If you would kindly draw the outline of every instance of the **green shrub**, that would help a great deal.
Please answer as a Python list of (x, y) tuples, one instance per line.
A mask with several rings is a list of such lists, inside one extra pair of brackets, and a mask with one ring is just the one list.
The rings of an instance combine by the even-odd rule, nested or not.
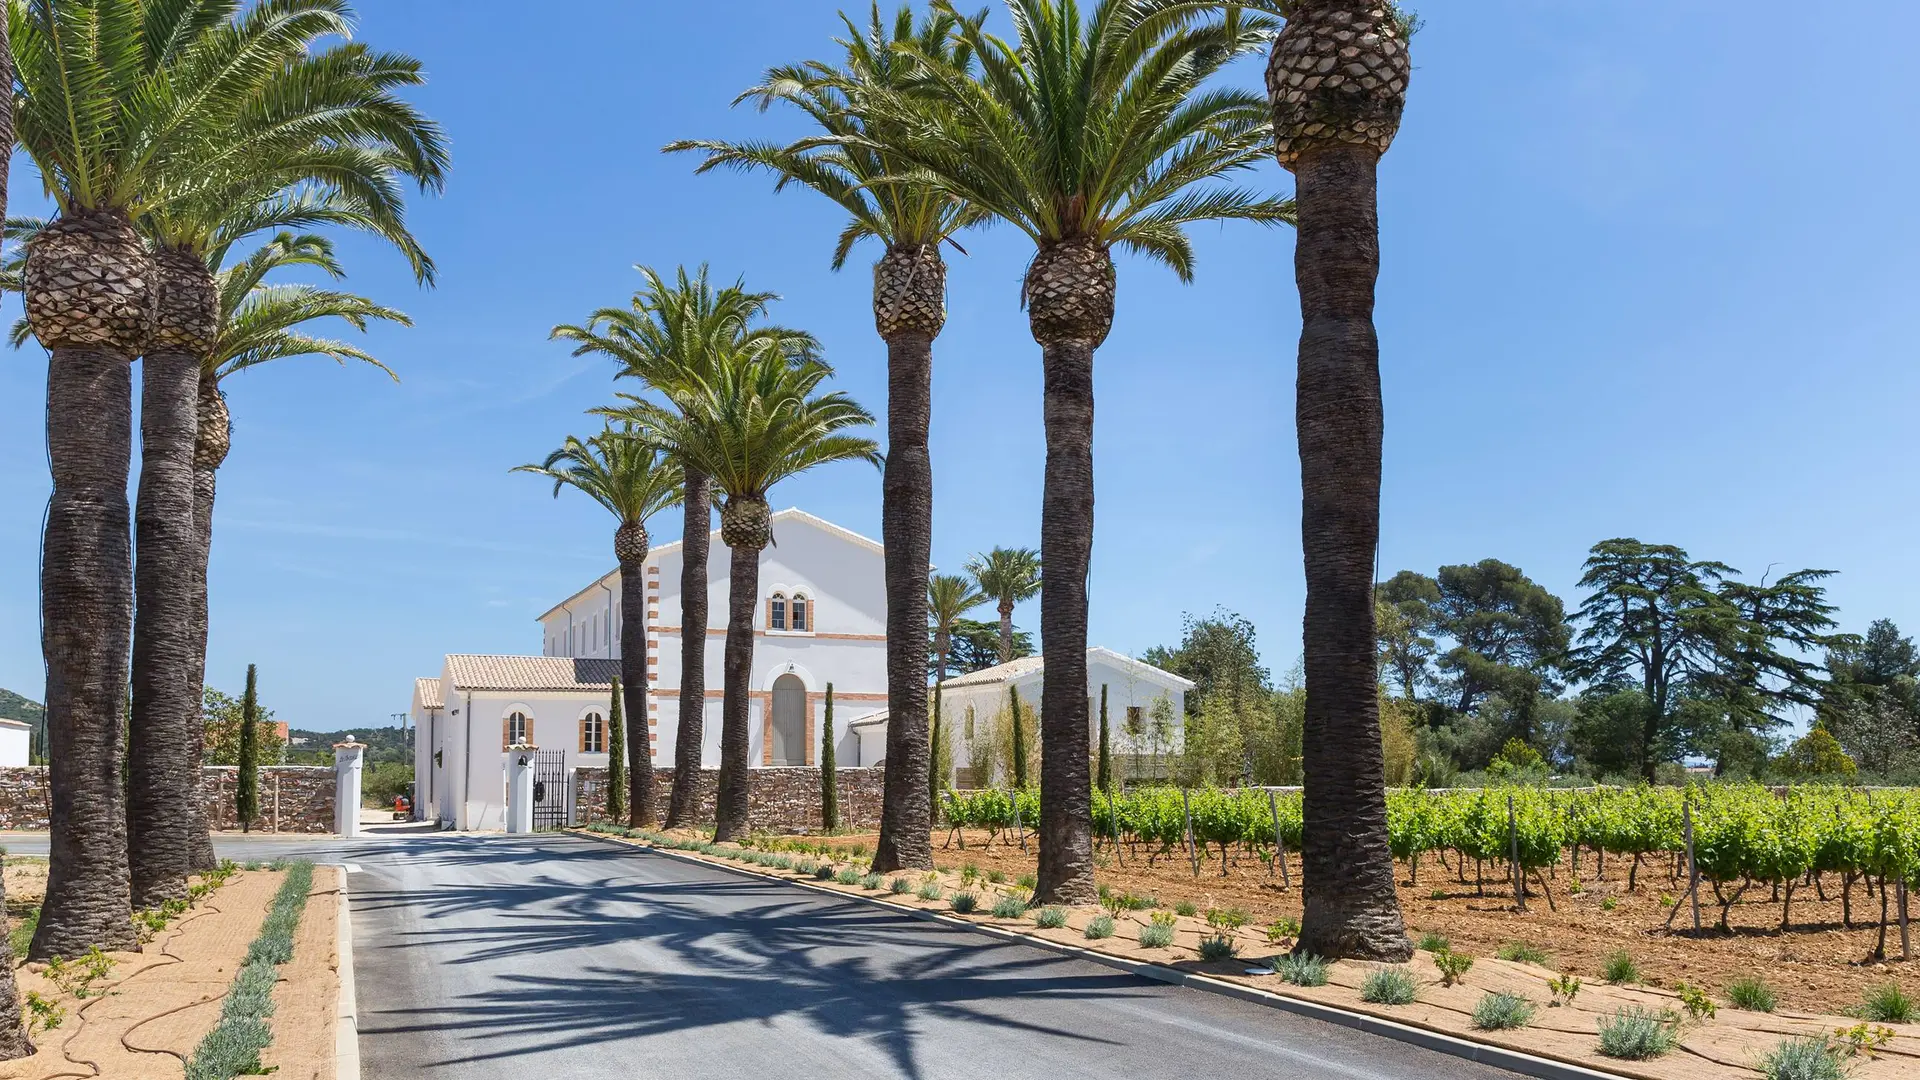
[(1169, 923), (1152, 922), (1141, 926), (1138, 935), (1138, 941), (1144, 948), (1164, 948), (1172, 945), (1175, 937), (1175, 927)]
[(790, 856), (782, 854), (773, 857), (765, 864), (777, 870), (788, 871), (795, 869), (795, 860)]
[(1174, 909), (1178, 915), (1190, 917), (1196, 915), (1197, 911), (1197, 907), (1190, 901), (1181, 900), (1175, 904)]
[(1115, 931), (1115, 922), (1111, 915), (1102, 914), (1091, 921), (1085, 929), (1084, 935), (1087, 939), (1096, 940), (1111, 937)]
[(1726, 989), (1726, 996), (1730, 1003), (1739, 1008), (1763, 1012), (1772, 1012), (1776, 1006), (1776, 996), (1769, 986), (1762, 980), (1756, 977), (1742, 977), (1729, 984)]
[(1201, 959), (1207, 961), (1231, 959), (1239, 952), (1238, 942), (1226, 932), (1222, 931), (1205, 937), (1200, 941), (1199, 950)]
[(812, 876), (819, 870), (820, 864), (809, 857), (793, 864), (792, 869), (804, 876)]
[(1362, 1000), (1369, 1003), (1389, 1005), (1402, 1005), (1411, 1004), (1417, 996), (1417, 984), (1409, 973), (1397, 967), (1382, 966), (1374, 969), (1364, 979), (1360, 991)]
[(1040, 910), (1035, 917), (1036, 924), (1042, 928), (1057, 929), (1065, 926), (1067, 921), (1067, 912), (1065, 908), (1058, 906), (1048, 906)]
[(963, 890), (952, 895), (949, 901), (951, 910), (959, 914), (969, 914), (975, 911), (978, 904), (978, 897), (973, 892)]
[(1547, 981), (1551, 997), (1549, 1004), (1551, 1008), (1571, 1004), (1577, 996), (1582, 987), (1581, 979), (1571, 975), (1561, 975)]
[(1037, 886), (1037, 876), (1032, 873), (1025, 873), (1015, 880), (1020, 887), (1031, 890)]
[(1293, 953), (1277, 956), (1272, 963), (1274, 972), (1287, 983), (1305, 987), (1317, 987), (1326, 985), (1328, 980), (1328, 962), (1313, 954)]
[(963, 887), (971, 887), (981, 879), (981, 872), (978, 866), (969, 863), (962, 866), (959, 876)]
[(904, 877), (894, 877), (888, 884), (888, 891), (895, 895), (901, 895), (910, 892), (914, 886)]
[(1712, 1018), (1717, 1015), (1717, 1005), (1703, 989), (1681, 982), (1676, 984), (1675, 990), (1690, 1017), (1695, 1020), (1706, 1018)]
[(1638, 1007), (1631, 1007), (1614, 1013), (1599, 1023), (1599, 1052), (1604, 1055), (1624, 1060), (1649, 1060), (1665, 1054), (1679, 1044), (1679, 1018), (1670, 1011), (1655, 1012)]
[(848, 867), (839, 870), (833, 874), (833, 880), (838, 884), (846, 886), (854, 886), (860, 884), (863, 876), (855, 869)]
[(1498, 958), (1504, 961), (1546, 965), (1549, 955), (1543, 950), (1524, 941), (1512, 941), (1500, 947), (1496, 954)]
[(1861, 1019), (1884, 1023), (1903, 1023), (1912, 1022), (1920, 1012), (1912, 998), (1908, 997), (1897, 983), (1890, 982), (1869, 992), (1862, 1005), (1856, 1012)]
[(937, 901), (943, 897), (943, 889), (937, 880), (925, 880), (915, 892), (922, 900)]
[(1606, 912), (1612, 912), (1617, 906), (1617, 899), (1613, 896), (1606, 896), (1601, 901), (1600, 908)]
[(1248, 920), (1248, 914), (1241, 908), (1214, 908), (1207, 911), (1206, 920), (1208, 925), (1218, 930), (1233, 930), (1245, 925)]
[(868, 873), (860, 877), (859, 884), (864, 889), (875, 891), (882, 889), (885, 883), (882, 875), (875, 873)]
[(1016, 896), (1003, 894), (995, 899), (991, 909), (992, 915), (997, 918), (1008, 919), (1014, 919), (1022, 917), (1025, 913), (1028, 905), (1024, 899)]
[(1483, 997), (1473, 1010), (1471, 1021), (1475, 1028), (1483, 1030), (1505, 1030), (1523, 1027), (1529, 1023), (1535, 1012), (1535, 1006), (1525, 998), (1514, 994), (1490, 992)]
[(1609, 954), (1604, 960), (1602, 972), (1604, 980), (1615, 985), (1636, 984), (1642, 980), (1637, 966), (1629, 953), (1624, 950), (1618, 950)]
[(1007, 879), (1004, 872), (996, 868), (990, 868), (987, 872), (987, 881), (992, 884), (1004, 884)]
[(1456, 984), (1473, 965), (1473, 958), (1467, 954), (1455, 952), (1449, 947), (1436, 951), (1433, 955), (1433, 960), (1441, 976), (1442, 985), (1450, 987)]
[(1425, 951), (1436, 952), (1450, 948), (1450, 939), (1436, 932), (1428, 931), (1421, 936), (1418, 943), (1418, 948)]
[(1291, 917), (1284, 916), (1277, 919), (1266, 928), (1266, 934), (1269, 942), (1275, 944), (1287, 940), (1297, 940), (1300, 932), (1300, 921)]
[(1825, 1038), (1817, 1037), (1787, 1038), (1763, 1056), (1760, 1068), (1767, 1080), (1843, 1080), (1847, 1073), (1843, 1053)]

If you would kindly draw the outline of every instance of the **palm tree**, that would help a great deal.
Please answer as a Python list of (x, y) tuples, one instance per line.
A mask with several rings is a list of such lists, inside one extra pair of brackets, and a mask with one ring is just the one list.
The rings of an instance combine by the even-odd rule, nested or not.
[[(352, 30), (346, 8), (335, 0), (286, 0), (243, 7), (237, 0), (162, 5), (133, 0), (9, 0), (8, 17), (16, 71), (16, 137), (38, 168), (59, 217), (34, 237), (26, 255), (24, 298), (29, 326), (49, 353), (49, 453), (55, 488), (44, 543), (42, 591), (53, 761), (48, 901), (30, 954), (39, 958), (131, 943), (125, 802), (117, 783), (133, 588), (125, 482), (130, 454), (131, 360), (146, 352), (143, 456), (142, 577), (156, 584), (139, 606), (152, 643), (136, 664), (145, 675), (157, 664), (175, 671), (164, 688), (141, 683), (143, 700), (160, 693), (170, 714), (195, 697), (183, 677), (191, 663), (190, 619), (191, 483), (196, 368), (179, 362), (210, 333), (210, 295), (162, 231), (161, 258), (147, 253), (135, 223), (191, 217), (222, 198), (251, 203), (274, 188), (343, 174), (357, 155), (382, 152), (401, 117), (355, 115), (342, 90), (360, 92), (389, 79), (398, 62), (351, 44), (313, 52), (317, 40)], [(142, 875), (147, 896), (174, 894), (172, 867), (186, 865), (185, 815), (135, 813), (143, 862), (170, 868)], [(135, 759), (154, 785), (186, 783), (185, 731), (173, 731), (174, 745)]]
[(721, 538), (730, 550), (729, 613), (724, 662), (720, 780), (716, 797), (716, 843), (744, 834), (748, 824), (749, 693), (754, 643), (753, 622), (759, 594), (759, 556), (773, 542), (767, 493), (776, 482), (822, 464), (848, 459), (882, 463), (876, 442), (844, 432), (873, 422), (870, 414), (841, 392), (815, 394), (830, 370), (818, 362), (795, 363), (778, 349), (758, 348), (723, 360), (709, 376), (694, 378), (672, 407), (649, 401), (635, 401), (624, 413), (649, 439), (708, 476), (725, 498), (721, 508)]
[(1037, 901), (1084, 902), (1094, 898), (1085, 657), (1088, 576), (1093, 519), (1092, 360), (1111, 327), (1115, 300), (1114, 246), (1163, 263), (1185, 281), (1193, 274), (1193, 252), (1184, 228), (1194, 222), (1239, 218), (1269, 224), (1290, 220), (1291, 203), (1249, 190), (1194, 185), (1254, 164), (1268, 151), (1268, 105), (1263, 95), (1205, 85), (1231, 59), (1266, 47), (1278, 23), (1269, 15), (1178, 0), (1101, 0), (1083, 16), (1078, 0), (1007, 0), (1017, 38), (1009, 43), (964, 20), (954, 30), (981, 67), (975, 79), (910, 46), (900, 46), (922, 65), (936, 92), (886, 95), (887, 120), (872, 133), (909, 166), (902, 175), (924, 179), (1028, 234), (1037, 247), (1021, 292), (1043, 360), (1047, 451), (1042, 518), (1042, 635), (1050, 663), (1041, 709), (1042, 783)]
[[(662, 459), (657, 450), (628, 430), (609, 429), (584, 441), (571, 436), (540, 465), (521, 465), (512, 471), (533, 473), (553, 479), (556, 498), (564, 487), (573, 486), (601, 504), (618, 518), (613, 545), (621, 576), (621, 669), (625, 715), (647, 718), (646, 615), (645, 563), (650, 545), (646, 519), (682, 501), (684, 480), (679, 464)], [(629, 825), (652, 828), (659, 819), (650, 733), (628, 740)]]
[[(755, 322), (763, 318), (775, 294), (748, 291), (740, 281), (716, 291), (703, 264), (693, 275), (682, 266), (671, 283), (649, 267), (638, 267), (646, 282), (626, 306), (597, 309), (584, 324), (555, 326), (550, 336), (576, 342), (575, 356), (592, 353), (608, 356), (621, 365), (619, 375), (635, 378), (676, 404), (731, 357), (764, 348), (798, 363), (817, 357), (818, 342), (802, 332)], [(686, 824), (696, 812), (704, 740), (706, 627), (709, 621), (708, 592), (711, 503), (711, 480), (695, 463), (680, 460), (684, 478), (680, 628), (681, 652), (674, 772), (666, 818), (668, 828)]]
[(886, 249), (873, 268), (873, 309), (876, 327), (887, 346), (889, 375), (887, 444), (882, 514), (887, 612), (888, 723), (882, 815), (872, 871), (931, 867), (931, 804), (918, 797), (930, 764), (928, 729), (917, 719), (928, 715), (926, 655), (918, 639), (927, 620), (925, 582), (931, 563), (932, 475), (928, 443), (931, 408), (932, 343), (944, 325), (946, 268), (939, 249), (957, 231), (983, 219), (969, 204), (929, 185), (892, 181), (896, 169), (879, 145), (864, 136), (869, 123), (865, 105), (872, 92), (905, 91), (916, 82), (912, 60), (895, 46), (910, 46), (964, 72), (970, 63), (950, 12), (936, 12), (916, 22), (912, 6), (902, 5), (888, 30), (875, 0), (864, 31), (842, 12), (848, 36), (836, 40), (846, 54), (840, 66), (814, 61), (771, 69), (734, 103), (753, 99), (763, 111), (778, 101), (798, 107), (824, 133), (786, 145), (690, 140), (671, 143), (666, 150), (704, 152), (700, 173), (719, 167), (770, 171), (779, 177), (778, 188), (795, 182), (830, 198), (850, 215), (833, 254), (832, 269), (840, 270), (855, 243), (871, 237)]
[(1303, 324), (1298, 351), (1297, 406), (1307, 593), (1304, 624), (1304, 914), (1299, 949), (1325, 956), (1404, 960), (1411, 954), (1395, 890), (1387, 830), (1384, 769), (1380, 745), (1374, 615), (1374, 572), (1378, 537), (1383, 421), (1377, 340), (1372, 319), (1378, 264), (1376, 167), (1399, 127), (1410, 68), (1406, 39), (1411, 28), (1387, 0), (1297, 0), (1272, 48), (1267, 75), (1278, 159), (1295, 175), (1299, 234), (1294, 260)]
[(976, 589), (973, 581), (964, 576), (935, 574), (928, 579), (927, 606), (932, 630), (935, 659), (933, 702), (929, 746), (930, 766), (929, 799), (937, 799), (939, 788), (944, 779), (938, 767), (942, 692), (954, 626), (967, 613), (986, 601), (988, 597)]
[(985, 555), (977, 555), (966, 564), (966, 569), (973, 577), (985, 597), (996, 601), (999, 619), (999, 662), (1005, 664), (1014, 658), (1012, 615), (1016, 604), (1030, 598), (1040, 592), (1042, 582), (1040, 553), (1034, 549), (997, 547)]

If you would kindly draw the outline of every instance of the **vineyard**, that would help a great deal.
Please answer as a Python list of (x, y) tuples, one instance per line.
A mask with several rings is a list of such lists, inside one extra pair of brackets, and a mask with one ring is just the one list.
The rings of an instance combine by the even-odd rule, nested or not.
[[(1659, 877), (1662, 889), (1688, 888), (1694, 879), (1687, 867), (1689, 831), (1700, 904), (1716, 911), (1720, 929), (1735, 902), (1753, 903), (1760, 887), (1780, 909), (1779, 929), (1792, 929), (1795, 897), (1810, 889), (1822, 903), (1837, 894), (1846, 928), (1856, 924), (1855, 897), (1870, 908), (1859, 917), (1880, 926), (1876, 954), (1886, 955), (1888, 925), (1904, 923), (1906, 888), (1920, 885), (1920, 789), (1868, 790), (1821, 786), (1772, 789), (1752, 784), (1712, 783), (1680, 788), (1558, 790), (1526, 787), (1431, 791), (1399, 788), (1388, 795), (1388, 829), (1391, 848), (1413, 887), (1442, 874), (1484, 896), (1490, 889), (1541, 895), (1553, 906), (1556, 880), (1563, 895), (1606, 876), (1608, 860), (1626, 861), (1628, 891), (1647, 887), (1642, 878)], [(1171, 859), (1223, 876), (1242, 860), (1285, 870), (1275, 852), (1300, 850), (1303, 826), (1299, 791), (1152, 788), (1094, 797), (1094, 832), (1113, 858), (1154, 864)], [(989, 843), (1015, 843), (1038, 823), (1038, 793), (989, 790), (945, 793), (942, 807), (950, 845), (971, 830), (986, 830)]]

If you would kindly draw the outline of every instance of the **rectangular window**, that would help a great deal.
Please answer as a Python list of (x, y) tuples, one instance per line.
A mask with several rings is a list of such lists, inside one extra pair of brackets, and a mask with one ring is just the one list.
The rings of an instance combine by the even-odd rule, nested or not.
[(517, 711), (508, 715), (505, 722), (503, 736), (506, 745), (529, 744), (531, 740), (531, 720), (523, 713)]
[(1126, 711), (1126, 726), (1124, 730), (1135, 732), (1143, 730), (1144, 726), (1144, 709), (1140, 706), (1127, 706)]
[(787, 629), (786, 614), (786, 603), (785, 598), (777, 595), (770, 600), (769, 613), (769, 630), (783, 631)]
[(794, 596), (791, 605), (791, 629), (797, 632), (805, 632), (808, 628), (808, 606), (806, 598), (801, 596)]

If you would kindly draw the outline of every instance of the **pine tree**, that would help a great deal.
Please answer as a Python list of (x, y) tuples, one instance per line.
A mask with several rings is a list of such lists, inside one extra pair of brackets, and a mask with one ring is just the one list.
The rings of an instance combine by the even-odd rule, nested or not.
[(1016, 687), (1010, 684), (1009, 688), (1011, 717), (1011, 748), (1013, 785), (1016, 789), (1023, 790), (1027, 787), (1027, 769), (1024, 726), (1020, 699)]
[(619, 678), (615, 676), (612, 681), (608, 736), (608, 750), (609, 758), (606, 806), (608, 820), (617, 823), (628, 817), (628, 782), (625, 743), (622, 688)]
[(1096, 779), (1097, 789), (1104, 792), (1111, 790), (1111, 754), (1108, 712), (1108, 686), (1102, 683), (1099, 707), (1099, 740)]
[(238, 772), (236, 792), (236, 813), (243, 831), (250, 831), (250, 824), (258, 816), (258, 738), (256, 666), (249, 664), (241, 710), (241, 724), (238, 741)]
[(834, 753), (833, 686), (829, 681), (825, 689), (824, 717), (820, 758), (822, 790), (821, 804), (823, 829), (830, 832), (839, 828), (837, 792), (837, 773)]

